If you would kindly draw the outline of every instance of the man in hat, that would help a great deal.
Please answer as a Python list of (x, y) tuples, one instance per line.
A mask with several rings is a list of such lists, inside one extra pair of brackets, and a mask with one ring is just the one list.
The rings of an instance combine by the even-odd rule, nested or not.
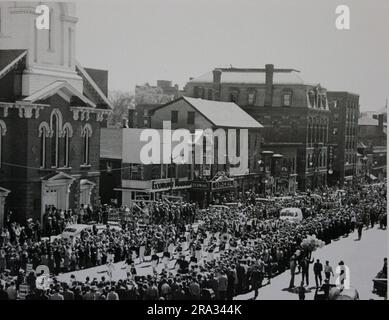
[(290, 267), (291, 278), (290, 280), (289, 289), (295, 288), (294, 287), (294, 283), (296, 267), (297, 265), (296, 260), (296, 256), (293, 254), (290, 259), (289, 265)]

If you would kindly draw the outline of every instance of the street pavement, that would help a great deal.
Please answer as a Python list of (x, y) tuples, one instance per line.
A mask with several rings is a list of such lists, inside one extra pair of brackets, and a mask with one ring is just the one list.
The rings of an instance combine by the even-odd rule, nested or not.
[[(333, 241), (328, 245), (321, 248), (313, 252), (312, 256), (315, 260), (319, 258), (323, 266), (327, 259), (334, 270), (341, 260), (349, 267), (350, 273), (350, 286), (358, 290), (360, 300), (384, 300), (377, 295), (372, 293), (373, 285), (372, 280), (383, 267), (383, 258), (387, 257), (388, 249), (388, 239), (387, 230), (380, 230), (376, 225), (373, 229), (363, 230), (362, 239), (358, 241), (356, 232), (350, 235), (346, 238), (341, 238), (337, 241)], [(258, 300), (298, 300), (298, 294), (287, 290), (290, 279), (290, 271), (288, 270), (272, 279), (270, 284), (263, 287), (259, 290)], [(309, 272), (309, 286), (306, 287), (306, 300), (313, 300), (315, 292), (315, 282), (312, 263)], [(235, 297), (235, 300), (245, 300), (253, 298), (255, 293), (251, 292), (246, 294)], [(295, 276), (295, 285), (298, 286), (301, 281), (301, 273)], [(335, 283), (335, 279), (331, 276), (330, 283)]]

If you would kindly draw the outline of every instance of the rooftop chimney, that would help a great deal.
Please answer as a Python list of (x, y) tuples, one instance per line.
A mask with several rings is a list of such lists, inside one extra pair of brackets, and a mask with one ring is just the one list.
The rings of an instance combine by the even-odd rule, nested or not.
[(266, 64), (265, 67), (266, 76), (265, 79), (265, 106), (272, 106), (273, 83), (274, 66), (273, 64)]
[(384, 128), (383, 126), (384, 120), (384, 114), (382, 113), (378, 115), (378, 127), (379, 133), (382, 133)]
[(213, 83), (216, 84), (220, 84), (221, 82), (221, 77), (222, 71), (219, 69), (214, 69), (213, 72)]

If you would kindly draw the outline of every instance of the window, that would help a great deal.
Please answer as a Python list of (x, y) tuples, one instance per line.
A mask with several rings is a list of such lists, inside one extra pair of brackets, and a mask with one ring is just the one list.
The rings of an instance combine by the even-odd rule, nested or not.
[(161, 175), (161, 165), (159, 164), (152, 164), (152, 168), (151, 177), (152, 180), (160, 179), (162, 178)]
[(69, 133), (69, 129), (65, 129), (64, 136), (64, 142), (63, 147), (64, 145), (64, 151), (63, 155), (64, 155), (63, 163), (63, 167), (68, 167), (69, 165), (69, 148), (70, 140)]
[(52, 115), (51, 122), (51, 166), (56, 168), (57, 166), (58, 168), (59, 152), (59, 126), (60, 128), (59, 122), (59, 118), (57, 113), (53, 113)]
[(131, 164), (129, 169), (130, 173), (129, 181), (130, 180), (143, 180), (143, 165), (141, 164)]
[(172, 110), (171, 113), (171, 122), (173, 123), (177, 123), (178, 121), (178, 111), (174, 110)]
[(336, 127), (334, 128), (333, 129), (332, 133), (335, 137), (338, 133), (338, 128)]
[(46, 166), (46, 152), (47, 144), (46, 139), (49, 135), (50, 130), (49, 126), (46, 122), (42, 122), (39, 127), (38, 132), (39, 132), (40, 144), (40, 168), (45, 168)]
[(82, 137), (84, 138), (83, 145), (83, 165), (90, 165), (90, 144), (92, 133), (92, 129), (90, 125), (88, 124), (87, 124), (83, 127), (82, 132)]
[(195, 116), (195, 112), (189, 111), (188, 112), (187, 124), (194, 124)]
[(208, 89), (208, 100), (213, 100), (213, 94), (212, 89)]
[(313, 156), (312, 154), (308, 154), (308, 157), (307, 162), (308, 168), (309, 168), (313, 167), (314, 163), (313, 162)]
[(238, 100), (238, 91), (234, 90), (230, 92), (230, 102), (232, 102), (236, 103)]
[(195, 87), (194, 90), (194, 97), (197, 98), (204, 98), (205, 94), (205, 89), (201, 87)]
[(283, 106), (289, 106), (287, 107), (291, 106), (291, 94), (290, 92), (288, 93), (284, 93), (283, 96)]
[(298, 128), (297, 121), (292, 121), (291, 123), (291, 127), (293, 134), (296, 134), (298, 130)]
[(5, 136), (6, 132), (7, 131), (6, 126), (4, 121), (0, 120), (0, 168), (2, 167), (3, 157), (4, 143), (4, 139), (3, 137)]
[(255, 101), (255, 92), (253, 91), (251, 92), (249, 92), (248, 95), (248, 105), (254, 105)]
[(69, 163), (70, 147), (70, 140), (73, 134), (72, 125), (71, 127), (70, 123), (66, 123), (64, 126), (63, 131), (63, 135), (64, 141), (63, 145), (64, 149), (63, 157), (63, 167), (69, 167), (70, 161)]
[(312, 91), (309, 91), (308, 98), (309, 96), (309, 103), (311, 107), (314, 107), (315, 105), (315, 95), (314, 91), (310, 90)]
[(148, 110), (146, 109), (144, 109), (143, 112), (144, 117), (147, 117), (148, 115)]

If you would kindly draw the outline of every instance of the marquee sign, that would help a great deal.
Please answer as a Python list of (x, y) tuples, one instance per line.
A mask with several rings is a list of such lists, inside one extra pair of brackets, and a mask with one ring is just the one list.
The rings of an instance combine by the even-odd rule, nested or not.
[(182, 189), (191, 188), (192, 186), (192, 181), (180, 181), (176, 179), (159, 179), (155, 180), (151, 180), (151, 189), (153, 190), (157, 190), (164, 191), (173, 189), (177, 190), (178, 189)]

